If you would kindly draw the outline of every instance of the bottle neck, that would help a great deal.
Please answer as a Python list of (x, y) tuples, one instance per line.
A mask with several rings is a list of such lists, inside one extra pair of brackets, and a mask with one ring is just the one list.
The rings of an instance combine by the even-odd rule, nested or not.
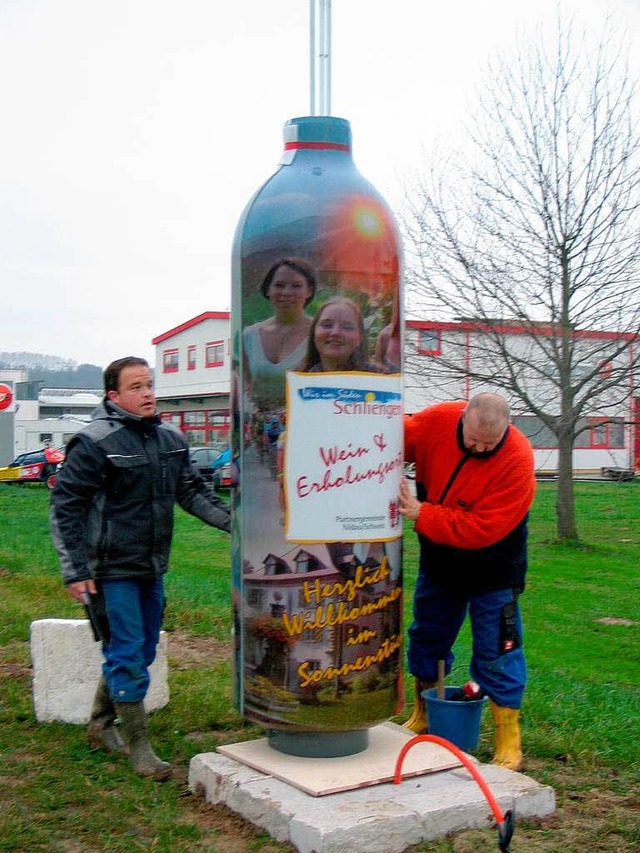
[(337, 151), (351, 153), (351, 148), (349, 145), (340, 143), (323, 141), (310, 141), (300, 142), (296, 141), (294, 142), (285, 142), (284, 147), (284, 151), (311, 150), (318, 151), (322, 150)]
[(295, 162), (312, 163), (319, 165), (328, 158), (335, 163), (337, 159), (343, 162), (353, 162), (351, 148), (344, 144), (321, 141), (322, 142), (293, 142), (285, 143), (280, 162), (281, 167), (291, 165)]
[(351, 159), (351, 134), (349, 122), (340, 118), (329, 116), (306, 116), (292, 119), (285, 124), (284, 131), (284, 150), (280, 165), (287, 165), (292, 163), (296, 157), (307, 154), (316, 155), (320, 153), (345, 154)]

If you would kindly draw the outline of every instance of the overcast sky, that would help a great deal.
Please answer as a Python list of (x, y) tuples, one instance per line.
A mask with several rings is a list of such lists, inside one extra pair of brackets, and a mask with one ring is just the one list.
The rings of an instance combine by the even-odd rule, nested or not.
[[(274, 172), (282, 150), (282, 126), (288, 118), (309, 113), (309, 1), (303, 0), (0, 0), (0, 350), (41, 352), (102, 365), (129, 352), (153, 358), (151, 338), (207, 310), (230, 308), (230, 255), (235, 226), (251, 195)], [(517, 35), (534, 35), (538, 22), (553, 23), (558, 6), (578, 24), (599, 32), (608, 11), (640, 53), (640, 0), (490, 0), (460, 0), (449, 4), (412, 0), (333, 0), (333, 114), (351, 120), (356, 164), (396, 207), (402, 180), (416, 168), (437, 137), (456, 141), (481, 73), (496, 50), (511, 50)]]

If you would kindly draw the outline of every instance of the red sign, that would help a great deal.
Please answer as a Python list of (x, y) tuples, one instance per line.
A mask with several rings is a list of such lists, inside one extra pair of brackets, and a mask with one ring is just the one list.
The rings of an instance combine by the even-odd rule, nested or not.
[(14, 397), (12, 388), (4, 383), (0, 383), (0, 411), (3, 411), (9, 409), (13, 402)]

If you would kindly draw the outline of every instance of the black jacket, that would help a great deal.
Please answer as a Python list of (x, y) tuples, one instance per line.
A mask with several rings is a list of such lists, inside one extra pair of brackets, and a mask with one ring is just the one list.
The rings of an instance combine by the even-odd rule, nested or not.
[(177, 429), (157, 418), (139, 418), (124, 411), (106, 400), (92, 413), (92, 421), (71, 439), (51, 500), (51, 533), (60, 561), (65, 584), (91, 578), (154, 578), (166, 573), (171, 545), (174, 503), (213, 526), (229, 532), (230, 518), (228, 506), (212, 493), (190, 465), (187, 441)]

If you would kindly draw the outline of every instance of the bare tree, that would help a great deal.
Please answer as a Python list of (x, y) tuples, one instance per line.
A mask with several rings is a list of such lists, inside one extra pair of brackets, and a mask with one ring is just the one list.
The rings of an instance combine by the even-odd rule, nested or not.
[[(542, 39), (514, 62), (503, 58), (491, 67), (468, 135), (466, 153), (432, 160), (424, 175), (407, 191), (403, 223), (406, 239), (410, 315), (424, 319), (466, 319), (473, 323), (475, 357), (471, 366), (455, 352), (458, 339), (452, 334), (442, 349), (442, 366), (502, 391), (556, 437), (558, 449), (557, 533), (560, 539), (578, 539), (573, 492), (573, 450), (588, 413), (629, 410), (630, 385), (638, 371), (640, 316), (640, 137), (635, 108), (636, 90), (621, 48), (608, 29), (593, 50), (568, 26), (558, 24), (553, 51), (546, 49)], [(407, 354), (408, 374), (413, 377), (420, 372), (410, 344)], [(504, 333), (517, 326), (519, 335)]]

